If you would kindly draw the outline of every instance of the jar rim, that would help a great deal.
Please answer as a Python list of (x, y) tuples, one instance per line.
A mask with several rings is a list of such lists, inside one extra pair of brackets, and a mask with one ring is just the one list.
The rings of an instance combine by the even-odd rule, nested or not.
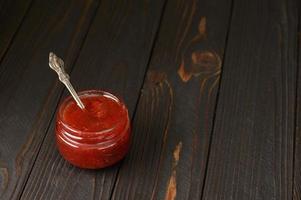
[[(84, 134), (85, 138), (88, 138), (97, 137), (100, 135), (111, 132), (112, 131), (121, 125), (123, 125), (122, 122), (124, 121), (119, 121), (110, 128), (104, 129), (97, 131), (84, 131), (71, 126), (65, 121), (64, 120), (63, 114), (64, 110), (70, 101), (73, 100), (72, 96), (68, 96), (60, 103), (58, 112), (57, 116), (62, 125), (67, 129), (71, 131), (74, 135), (83, 136)], [(105, 91), (99, 90), (86, 90), (78, 92), (78, 96), (80, 97), (92, 95), (90, 96), (100, 95), (111, 99), (118, 103), (126, 113), (127, 118), (124, 125), (123, 129), (127, 129), (128, 125), (129, 127), (129, 122), (128, 111), (124, 103), (117, 97), (111, 93)]]

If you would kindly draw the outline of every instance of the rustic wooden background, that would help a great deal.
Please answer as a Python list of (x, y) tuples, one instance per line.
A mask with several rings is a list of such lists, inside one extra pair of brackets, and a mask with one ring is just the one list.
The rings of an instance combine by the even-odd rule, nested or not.
[[(141, 200), (156, 199), (163, 200), (208, 199), (243, 200), (248, 199), (273, 200), (301, 200), (301, 133), (299, 127), (301, 123), (301, 115), (300, 25), (301, 13), (299, 0), (83, 0), (0, 0), (0, 199), (64, 199), (81, 200), (100, 199)], [(62, 159), (55, 146), (54, 137), (55, 112), (60, 101), (68, 94), (48, 66), (48, 55), (51, 50), (64, 59), (72, 81), (77, 90), (94, 89), (104, 89), (122, 97), (128, 106), (132, 121), (132, 143), (130, 151), (124, 160), (112, 167), (100, 170), (83, 170), (72, 166)]]

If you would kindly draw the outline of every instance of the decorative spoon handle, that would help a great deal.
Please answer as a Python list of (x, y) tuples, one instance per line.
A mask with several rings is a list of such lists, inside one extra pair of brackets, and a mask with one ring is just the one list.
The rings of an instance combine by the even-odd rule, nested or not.
[(69, 75), (65, 72), (64, 67), (64, 63), (62, 59), (58, 57), (52, 52), (50, 52), (49, 57), (49, 64), (50, 68), (54, 70), (58, 75), (59, 79), (67, 88), (76, 102), (78, 106), (82, 109), (86, 108), (85, 107), (84, 105), (77, 94), (69, 80), (70, 79)]

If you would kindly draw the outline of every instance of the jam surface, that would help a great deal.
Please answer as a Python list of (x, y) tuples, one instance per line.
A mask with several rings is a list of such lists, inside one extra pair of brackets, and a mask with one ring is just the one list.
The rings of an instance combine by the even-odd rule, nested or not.
[(67, 98), (61, 103), (57, 117), (56, 124), (56, 142), (60, 153), (64, 158), (66, 160), (77, 167), (93, 169), (103, 168), (112, 165), (122, 159), (128, 151), (130, 142), (130, 123), (127, 109), (123, 103), (114, 96), (105, 92), (92, 90), (79, 93), (79, 96), (85, 106), (84, 110), (78, 107), (75, 101), (70, 97)]
[(103, 96), (91, 95), (81, 97), (81, 99), (86, 108), (83, 110), (78, 106), (74, 100), (69, 102), (64, 109), (63, 114), (63, 120), (65, 124), (76, 130), (94, 132), (101, 131), (113, 128), (118, 124), (126, 121), (127, 117), (127, 113), (123, 105), (111, 97)]

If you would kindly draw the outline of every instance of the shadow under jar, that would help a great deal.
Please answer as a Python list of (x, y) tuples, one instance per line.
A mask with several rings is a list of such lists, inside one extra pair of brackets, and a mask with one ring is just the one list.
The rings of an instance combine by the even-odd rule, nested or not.
[(127, 109), (123, 102), (113, 95), (104, 91), (92, 90), (77, 93), (85, 106), (84, 110), (80, 109), (70, 95), (60, 104), (56, 122), (56, 141), (60, 154), (68, 161), (72, 164), (78, 167), (83, 168), (95, 169), (102, 168), (112, 165), (119, 161), (125, 156), (128, 151), (130, 142), (130, 122)]

